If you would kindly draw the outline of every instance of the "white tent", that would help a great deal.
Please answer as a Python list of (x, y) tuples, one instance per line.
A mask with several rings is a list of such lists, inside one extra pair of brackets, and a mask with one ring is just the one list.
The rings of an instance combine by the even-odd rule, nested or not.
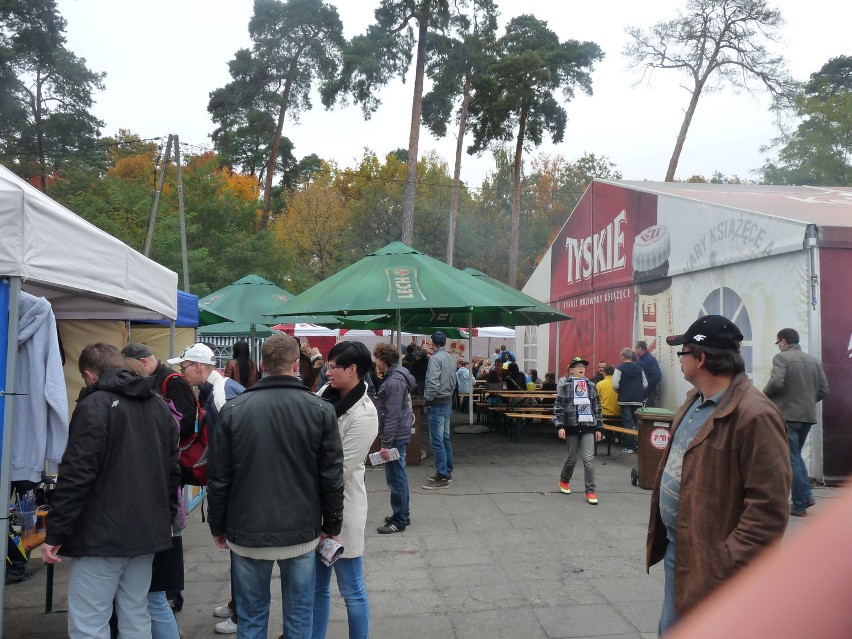
[[(0, 495), (9, 496), (9, 459), (13, 428), (12, 411), (14, 396), (6, 394), (14, 389), (20, 294), (22, 290), (48, 299), (58, 320), (118, 320), (175, 319), (177, 312), (177, 274), (146, 258), (117, 239), (95, 227), (0, 166), (0, 289), (2, 325), (5, 329), (0, 331), (0, 373), (0, 413), (2, 417), (2, 463), (0, 467)], [(0, 585), (0, 629), (2, 629), (3, 589)], [(8, 538), (4, 534), (3, 551)]]

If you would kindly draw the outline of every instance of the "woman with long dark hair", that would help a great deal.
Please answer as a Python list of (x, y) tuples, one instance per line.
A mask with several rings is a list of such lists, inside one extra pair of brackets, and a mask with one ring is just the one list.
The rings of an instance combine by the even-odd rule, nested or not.
[(254, 385), (260, 377), (257, 365), (250, 357), (249, 346), (246, 341), (241, 340), (234, 343), (232, 350), (232, 358), (226, 366), (225, 372), (225, 376), (230, 378), (237, 382), (247, 389)]

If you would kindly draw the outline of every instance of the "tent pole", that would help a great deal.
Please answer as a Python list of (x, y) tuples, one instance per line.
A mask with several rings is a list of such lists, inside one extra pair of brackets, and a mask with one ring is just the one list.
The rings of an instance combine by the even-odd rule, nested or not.
[(170, 320), (169, 346), (169, 358), (173, 358), (175, 351), (175, 338), (176, 324), (175, 320)]
[[(0, 495), (2, 506), (0, 510), (0, 525), (5, 533), (8, 528), (9, 511), (7, 506), (10, 493), (10, 468), (12, 436), (14, 427), (13, 416), (16, 369), (16, 361), (19, 325), (21, 278), (14, 276), (8, 279), (8, 321), (6, 334), (5, 363), (5, 376), (1, 378), (3, 395), (0, 395), (0, 414), (2, 414), (2, 450), (0, 466)], [(0, 584), (0, 637), (2, 636), (5, 586)], [(0, 543), (4, 558), (7, 553), (8, 535), (2, 534)], [(0, 576), (5, 584), (6, 561), (0, 561)]]
[(474, 381), (472, 371), (473, 336), (473, 313), (472, 309), (469, 313), (468, 329), (469, 333), (468, 342), (469, 382), (469, 402), (468, 400), (469, 425), (474, 425), (473, 414), (473, 389)]

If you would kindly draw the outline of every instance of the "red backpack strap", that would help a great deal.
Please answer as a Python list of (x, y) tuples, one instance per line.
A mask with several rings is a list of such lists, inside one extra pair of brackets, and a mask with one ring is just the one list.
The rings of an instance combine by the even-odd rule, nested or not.
[(166, 389), (169, 381), (176, 377), (183, 377), (180, 373), (175, 372), (168, 375), (164, 380), (161, 389), (161, 395), (166, 398)]

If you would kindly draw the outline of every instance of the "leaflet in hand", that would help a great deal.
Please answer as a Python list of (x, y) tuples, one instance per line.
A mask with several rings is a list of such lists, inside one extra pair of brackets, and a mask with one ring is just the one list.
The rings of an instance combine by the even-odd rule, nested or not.
[(381, 456), (381, 452), (379, 451), (372, 453), (368, 456), (371, 464), (374, 466), (383, 464), (387, 461), (391, 461), (398, 460), (400, 457), (398, 449), (394, 448), (390, 448), (388, 451), (389, 458), (390, 459), (386, 460)]

